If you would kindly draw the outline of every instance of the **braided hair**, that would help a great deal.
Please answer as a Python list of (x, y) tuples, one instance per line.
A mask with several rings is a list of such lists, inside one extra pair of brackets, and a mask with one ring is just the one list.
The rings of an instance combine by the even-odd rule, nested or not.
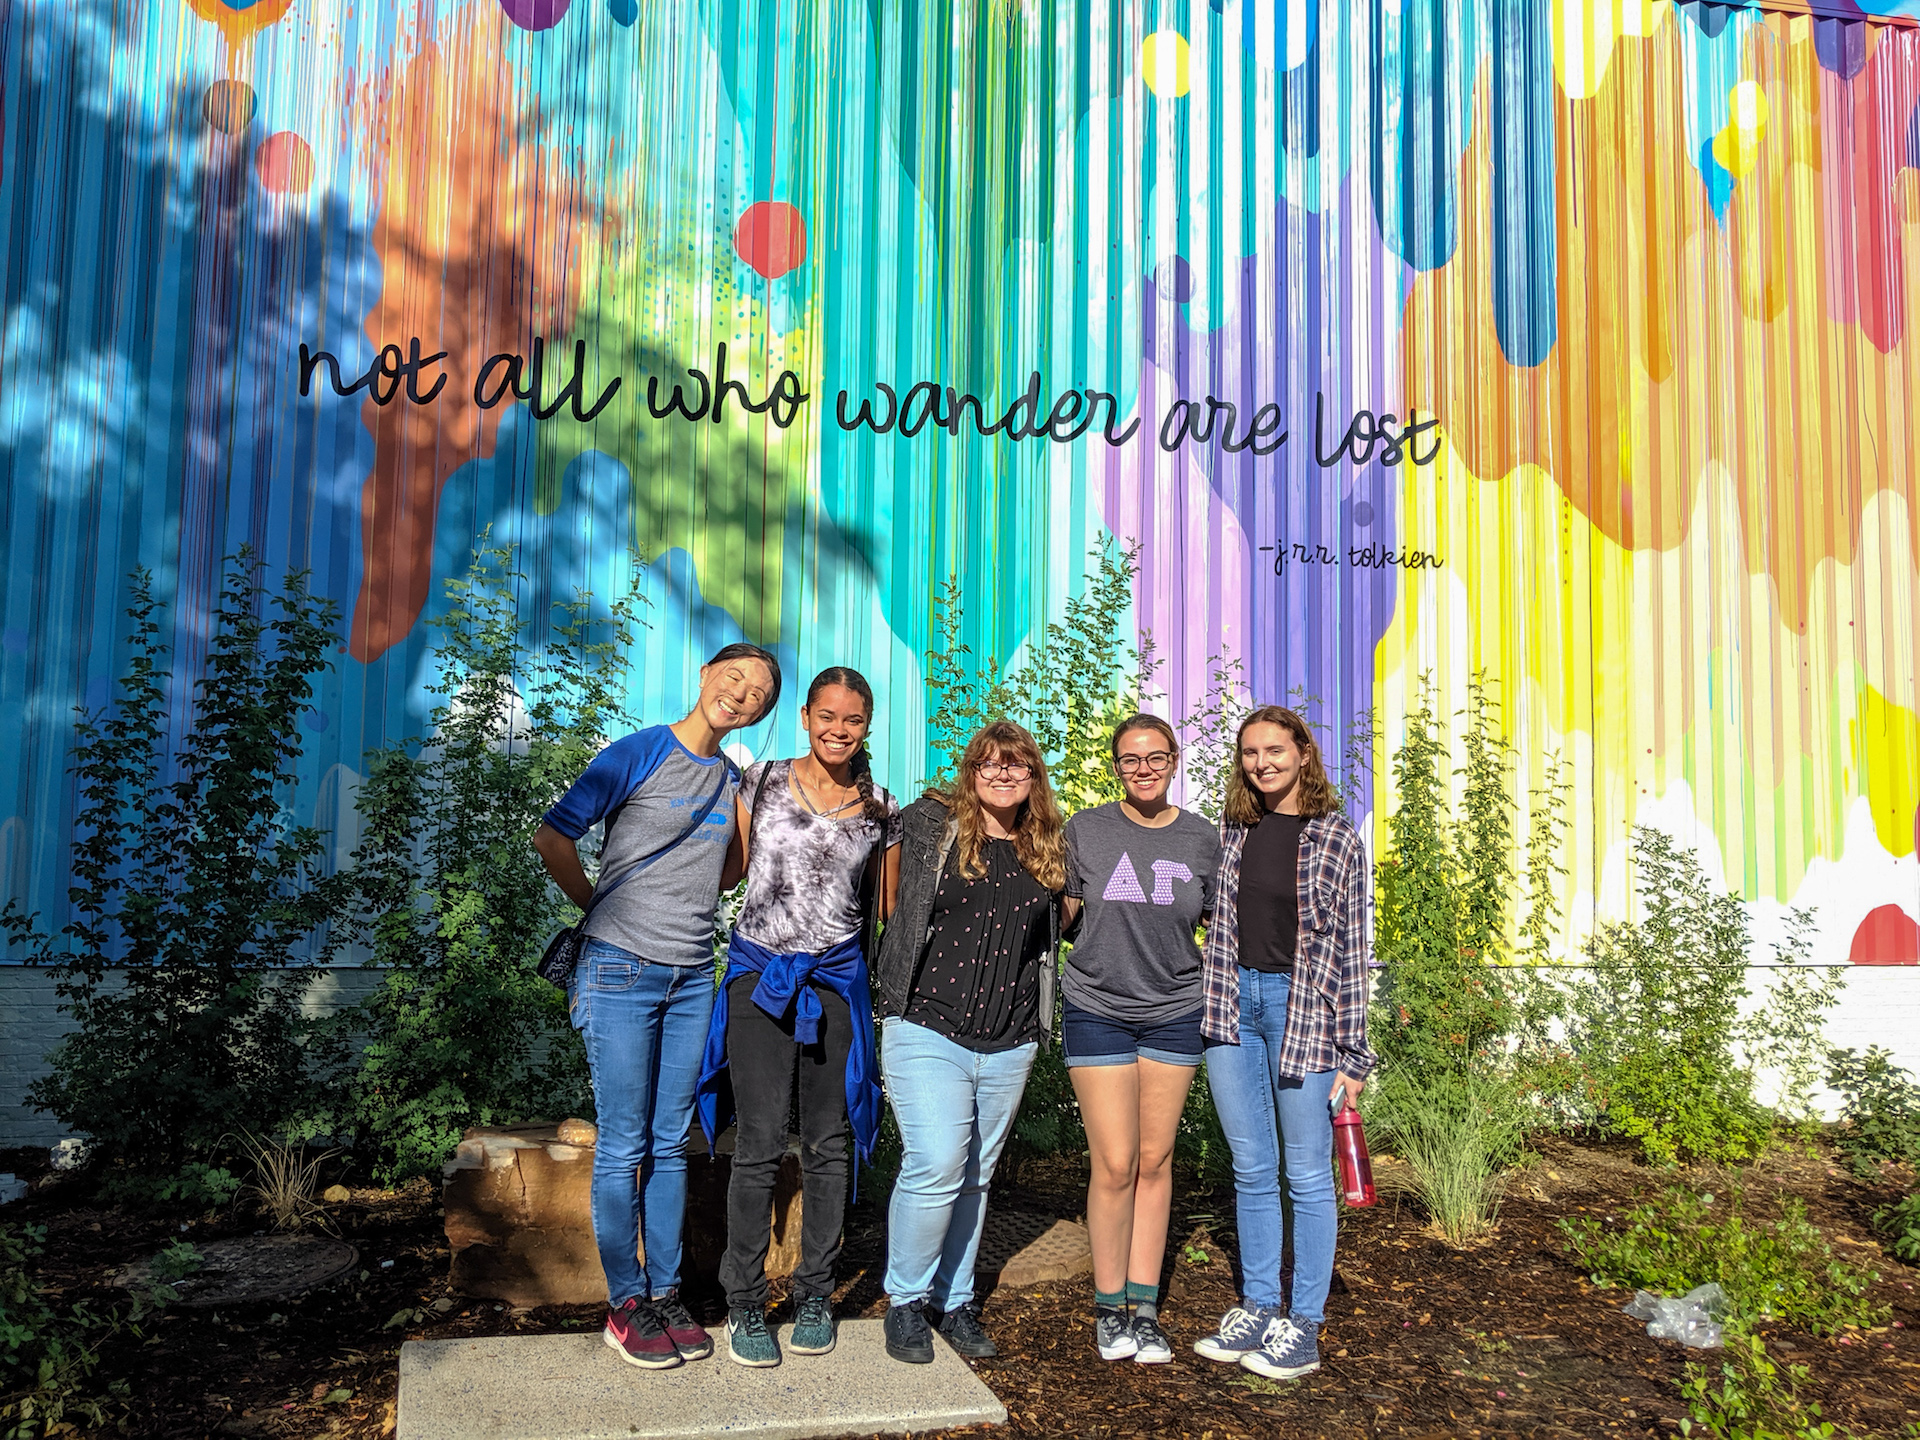
[[(856, 670), (843, 666), (830, 666), (815, 676), (808, 687), (803, 708), (810, 708), (819, 692), (831, 686), (840, 686), (856, 694), (866, 706), (870, 723), (875, 706), (874, 694), (867, 680)], [(851, 761), (854, 784), (860, 799), (864, 817), (877, 823), (885, 823), (888, 811), (876, 793), (873, 781), (869, 747), (864, 740)]]

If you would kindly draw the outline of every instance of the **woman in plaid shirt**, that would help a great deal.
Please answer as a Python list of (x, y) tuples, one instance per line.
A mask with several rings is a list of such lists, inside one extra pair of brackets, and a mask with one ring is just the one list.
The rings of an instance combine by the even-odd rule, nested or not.
[[(1244, 1296), (1195, 1351), (1273, 1378), (1293, 1379), (1319, 1368), (1317, 1337), (1332, 1276), (1338, 1217), (1331, 1165), (1333, 1112), (1355, 1102), (1376, 1060), (1368, 1048), (1366, 944), (1370, 873), (1360, 836), (1341, 812), (1310, 729), (1296, 712), (1271, 705), (1255, 710), (1241, 723), (1226, 794), (1216, 903), (1203, 954), (1203, 1017), (1208, 1081), (1234, 1160)], [(1283, 1303), (1280, 1276), (1284, 1229), (1278, 1177), (1283, 1165), (1292, 1202), (1295, 1261), (1290, 1305)]]

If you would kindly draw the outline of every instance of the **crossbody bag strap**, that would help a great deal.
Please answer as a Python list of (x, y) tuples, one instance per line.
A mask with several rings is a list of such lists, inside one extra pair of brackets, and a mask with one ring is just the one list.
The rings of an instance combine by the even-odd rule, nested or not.
[(695, 813), (690, 823), (667, 843), (633, 862), (612, 879), (597, 884), (579, 923), (583, 924), (599, 902), (640, 871), (694, 835), (706, 821), (726, 789), (730, 773), (729, 762), (723, 758), (720, 782)]

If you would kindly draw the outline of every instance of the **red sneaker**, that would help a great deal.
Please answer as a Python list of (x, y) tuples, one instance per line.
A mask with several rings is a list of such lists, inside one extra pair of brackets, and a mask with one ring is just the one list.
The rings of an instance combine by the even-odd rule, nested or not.
[(663, 1369), (676, 1367), (683, 1362), (680, 1353), (652, 1306), (634, 1297), (609, 1312), (603, 1335), (604, 1342), (630, 1364), (645, 1368)]
[(713, 1341), (707, 1331), (696, 1322), (679, 1298), (676, 1287), (665, 1295), (652, 1301), (652, 1307), (664, 1329), (682, 1357), (688, 1360), (705, 1358), (713, 1352)]

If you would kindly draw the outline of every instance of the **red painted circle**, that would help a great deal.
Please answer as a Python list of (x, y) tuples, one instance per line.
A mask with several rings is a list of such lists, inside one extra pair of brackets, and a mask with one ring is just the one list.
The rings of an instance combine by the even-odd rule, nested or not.
[(1871, 911), (1857, 928), (1850, 947), (1850, 962), (1861, 965), (1920, 965), (1920, 925), (1896, 904), (1885, 904)]
[(804, 219), (796, 207), (780, 201), (762, 201), (749, 206), (739, 219), (734, 234), (736, 252), (744, 262), (765, 278), (777, 279), (804, 264), (807, 253), (807, 237)]
[(259, 180), (265, 189), (278, 193), (303, 193), (310, 187), (313, 177), (313, 162), (310, 147), (297, 133), (282, 131), (269, 136), (254, 153), (254, 164)]

